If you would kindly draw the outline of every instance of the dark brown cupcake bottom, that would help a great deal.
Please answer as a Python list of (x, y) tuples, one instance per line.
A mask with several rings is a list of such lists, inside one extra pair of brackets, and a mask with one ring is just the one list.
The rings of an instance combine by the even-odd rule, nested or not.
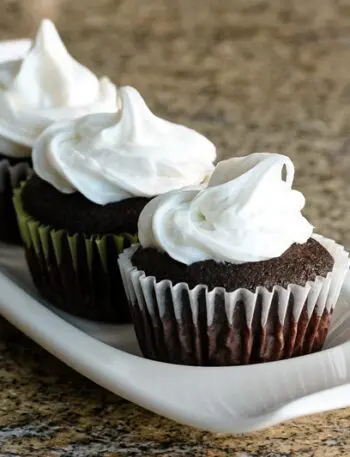
[[(291, 284), (302, 286), (320, 276), (325, 277), (332, 271), (334, 260), (330, 253), (314, 239), (309, 239), (304, 245), (294, 245), (279, 258), (266, 261), (237, 265), (210, 261), (198, 262), (188, 266), (175, 261), (168, 256), (153, 249), (138, 249), (131, 258), (131, 263), (140, 271), (144, 271), (148, 277), (156, 277), (158, 283), (163, 279), (170, 279), (174, 289), (167, 288), (159, 303), (156, 293), (153, 307), (142, 305), (137, 301), (131, 305), (137, 337), (145, 357), (165, 362), (180, 364), (214, 366), (239, 365), (274, 361), (312, 353), (321, 349), (326, 337), (331, 316), (326, 310), (320, 317), (317, 313), (317, 305), (311, 316), (307, 314), (307, 298), (297, 322), (293, 316), (299, 312), (294, 309), (294, 297), (291, 292), (288, 298), (280, 298), (277, 291), (273, 292), (272, 301), (268, 311), (266, 325), (262, 327), (263, 296), (257, 287), (272, 291), (276, 285), (286, 289)], [(197, 284), (203, 284), (212, 291), (218, 286), (223, 287), (227, 293), (240, 289), (250, 290), (257, 295), (251, 327), (247, 325), (246, 310), (250, 308), (241, 297), (235, 305), (233, 315), (228, 319), (223, 292), (215, 292), (215, 302), (207, 305), (207, 297), (203, 289), (196, 301), (197, 312), (193, 312), (193, 304), (186, 290), (175, 298), (175, 285), (180, 286), (185, 283), (193, 290)], [(286, 309), (286, 316), (282, 326), (279, 316), (279, 308)], [(208, 322), (208, 310), (214, 306), (214, 317), (210, 316), (210, 326)], [(181, 308), (180, 319), (178, 312)]]
[(85, 246), (85, 240), (83, 236), (76, 236), (76, 259), (73, 261), (67, 238), (62, 237), (60, 248), (61, 252), (59, 263), (54, 252), (54, 247), (52, 243), (48, 243), (48, 251), (46, 257), (42, 251), (39, 255), (33, 246), (25, 246), (26, 259), (34, 284), (43, 297), (47, 299), (51, 304), (64, 311), (82, 318), (104, 322), (116, 322), (121, 323), (130, 322), (130, 315), (117, 262), (118, 252), (112, 236), (106, 238), (106, 247), (108, 251), (107, 260), (107, 270), (94, 244), (92, 248), (92, 265), (88, 268), (87, 252)]
[(33, 281), (40, 294), (56, 307), (71, 314), (87, 319), (112, 323), (121, 323), (130, 321), (130, 315), (118, 264), (118, 255), (137, 240), (135, 233), (124, 233), (87, 235), (83, 233), (70, 234), (67, 230), (61, 230), (42, 223), (24, 210), (22, 200), (22, 194), (32, 180), (29, 180), (14, 191), (14, 205), (19, 223), (27, 261)]
[[(281, 258), (259, 263), (260, 271), (254, 263), (236, 266), (221, 263), (201, 262), (188, 266), (180, 264), (165, 256), (161, 259), (154, 249), (130, 248), (119, 256), (119, 264), (131, 310), (133, 322), (140, 347), (145, 357), (169, 363), (199, 366), (230, 366), (275, 361), (309, 354), (320, 350), (325, 342), (333, 312), (349, 267), (349, 257), (344, 247), (331, 240), (316, 234), (306, 244), (293, 246)], [(238, 285), (233, 289), (237, 275), (244, 275)], [(211, 287), (211, 276), (215, 277), (218, 287)], [(270, 288), (272, 278), (277, 284)], [(288, 285), (283, 281), (288, 277)]]
[(13, 196), (13, 188), (28, 177), (31, 164), (31, 159), (20, 159), (8, 158), (2, 154), (0, 154), (0, 235), (0, 241), (12, 244), (21, 244), (21, 239), (18, 227), (17, 220), (12, 200)]
[(237, 305), (234, 314), (232, 324), (228, 322), (225, 310), (224, 301), (216, 303), (214, 317), (212, 325), (207, 326), (207, 311), (205, 295), (199, 299), (197, 322), (193, 323), (193, 318), (189, 302), (183, 306), (181, 320), (176, 319), (171, 298), (165, 314), (161, 319), (157, 307), (154, 314), (150, 314), (146, 306), (141, 309), (138, 305), (131, 305), (132, 315), (136, 333), (143, 355), (147, 358), (169, 363), (190, 365), (213, 366), (227, 366), (258, 363), (281, 360), (308, 354), (321, 350), (327, 335), (332, 313), (326, 311), (319, 317), (316, 309), (309, 318), (306, 303), (297, 322), (293, 317), (293, 299), (289, 303), (284, 325), (281, 325), (278, 315), (278, 296), (276, 295), (271, 306), (266, 326), (261, 328), (261, 307), (257, 304), (251, 328), (247, 327), (244, 303)]

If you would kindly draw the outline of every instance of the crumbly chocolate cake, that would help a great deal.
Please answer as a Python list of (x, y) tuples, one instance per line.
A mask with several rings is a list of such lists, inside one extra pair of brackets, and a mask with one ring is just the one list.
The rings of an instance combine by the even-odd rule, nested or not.
[(22, 193), (23, 208), (29, 215), (41, 222), (45, 225), (49, 225), (58, 230), (63, 229), (71, 233), (83, 233), (87, 235), (91, 235), (96, 234), (101, 235), (110, 233), (115, 234), (128, 232), (132, 234), (137, 232), (137, 223), (139, 215), (149, 199), (141, 197), (132, 198), (105, 205), (100, 205), (92, 202), (79, 193), (65, 194), (57, 190), (50, 184), (35, 175), (24, 187)]
[(276, 284), (286, 288), (291, 283), (304, 286), (307, 281), (313, 280), (319, 275), (325, 277), (333, 270), (334, 260), (325, 248), (311, 237), (306, 243), (293, 245), (283, 254), (279, 257), (265, 261), (245, 263), (239, 265), (226, 262), (217, 262), (213, 260), (208, 260), (186, 265), (172, 259), (168, 254), (160, 252), (153, 248), (139, 248), (132, 257), (132, 264), (145, 272), (147, 276), (155, 276), (157, 280), (170, 279), (174, 284), (184, 282), (192, 288), (199, 284), (206, 284), (210, 290), (216, 287), (223, 287), (228, 291), (232, 291), (238, 288), (244, 288), (254, 291), (259, 285), (271, 290)]

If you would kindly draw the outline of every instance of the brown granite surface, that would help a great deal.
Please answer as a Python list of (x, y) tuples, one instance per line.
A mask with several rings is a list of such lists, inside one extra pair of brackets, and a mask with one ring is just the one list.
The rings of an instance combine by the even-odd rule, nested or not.
[[(101, 74), (106, 73), (118, 83), (136, 85), (153, 109), (172, 120), (186, 123), (206, 134), (218, 145), (220, 157), (265, 150), (283, 152), (293, 157), (297, 170), (296, 186), (304, 192), (308, 202), (306, 213), (318, 230), (350, 246), (350, 213), (348, 209), (350, 198), (350, 148), (345, 145), (350, 129), (350, 3), (346, 0), (103, 0), (1, 0), (0, 5), (0, 38), (12, 38), (30, 35), (41, 17), (48, 16), (55, 20), (73, 55)], [(11, 331), (0, 332), (0, 456), (84, 457), (149, 456), (313, 457), (350, 456), (350, 410), (345, 410), (306, 418), (261, 432), (238, 437), (213, 435), (181, 426), (152, 414), (101, 389), (63, 365), (27, 339)]]

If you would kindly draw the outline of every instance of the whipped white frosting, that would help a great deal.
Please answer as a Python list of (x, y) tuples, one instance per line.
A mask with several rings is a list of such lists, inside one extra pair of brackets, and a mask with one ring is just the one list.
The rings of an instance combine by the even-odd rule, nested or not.
[(154, 247), (169, 254), (173, 259), (188, 265), (198, 261), (210, 259), (238, 264), (248, 262), (261, 261), (281, 256), (293, 243), (305, 243), (312, 234), (313, 227), (300, 213), (306, 201), (300, 192), (292, 189), (294, 174), (294, 166), (289, 158), (282, 155), (266, 153), (256, 153), (245, 157), (229, 159), (218, 164), (207, 187), (201, 190), (180, 190), (158, 197), (147, 204), (140, 216), (138, 229), (140, 242), (143, 247)]
[[(107, 78), (98, 79), (92, 72), (77, 62), (67, 51), (57, 32), (53, 23), (45, 18), (41, 23), (32, 46), (23, 61), (7, 62), (0, 64), (0, 135), (8, 145), (12, 142), (31, 147), (40, 133), (54, 121), (74, 118), (95, 112), (114, 112), (118, 109), (116, 91), (116, 86)], [(8, 155), (22, 155), (21, 148), (9, 147)]]
[(149, 109), (136, 89), (126, 86), (119, 89), (122, 105), (121, 112), (112, 114), (96, 114), (87, 116), (77, 120), (57, 123), (48, 128), (38, 140), (33, 149), (33, 161), (35, 172), (62, 192), (67, 193), (78, 191), (95, 203), (104, 204), (138, 196), (150, 197), (187, 186), (195, 186), (205, 181), (214, 169), (213, 162), (217, 156), (215, 146), (206, 138), (192, 129), (172, 123), (155, 116)]

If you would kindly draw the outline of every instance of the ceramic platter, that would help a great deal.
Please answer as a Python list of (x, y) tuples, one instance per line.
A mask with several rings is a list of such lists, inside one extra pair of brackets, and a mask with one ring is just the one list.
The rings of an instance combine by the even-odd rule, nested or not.
[[(132, 326), (103, 325), (78, 319), (56, 310), (40, 298), (32, 284), (26, 268), (22, 249), (0, 245), (0, 314), (48, 351), (85, 376), (109, 390), (154, 412), (179, 422), (211, 431), (237, 433), (252, 431), (305, 415), (350, 406), (350, 274), (345, 284), (335, 312), (331, 329), (324, 350), (318, 353), (289, 360), (241, 367), (188, 367), (155, 362), (141, 358)], [(0, 44), (0, 56), (19, 58), (28, 48), (28, 40)]]

